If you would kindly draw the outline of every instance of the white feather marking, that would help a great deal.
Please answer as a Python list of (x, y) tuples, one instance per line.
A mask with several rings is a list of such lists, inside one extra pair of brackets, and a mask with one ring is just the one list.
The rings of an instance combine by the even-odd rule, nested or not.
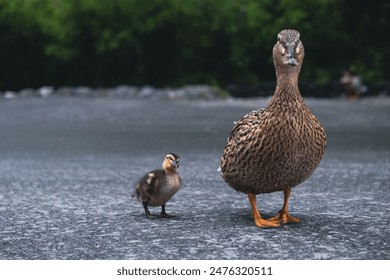
[(152, 180), (154, 179), (155, 175), (154, 173), (149, 173), (148, 176), (147, 180), (145, 181), (149, 184), (151, 184)]

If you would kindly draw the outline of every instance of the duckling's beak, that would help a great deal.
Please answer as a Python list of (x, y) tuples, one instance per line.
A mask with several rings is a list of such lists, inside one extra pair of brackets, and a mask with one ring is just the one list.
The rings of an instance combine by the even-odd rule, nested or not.
[(295, 57), (295, 46), (292, 45), (287, 47), (287, 52), (285, 64), (292, 65), (290, 66), (295, 66), (299, 65)]
[(173, 159), (172, 163), (174, 167), (179, 168), (179, 162), (178, 162), (174, 160)]

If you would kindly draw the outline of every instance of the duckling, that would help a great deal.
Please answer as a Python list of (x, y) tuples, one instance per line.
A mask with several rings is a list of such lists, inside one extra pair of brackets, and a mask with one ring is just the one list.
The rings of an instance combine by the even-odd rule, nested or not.
[(148, 206), (161, 206), (162, 210), (160, 214), (160, 218), (171, 218), (176, 216), (167, 214), (165, 210), (165, 205), (179, 189), (181, 185), (181, 179), (176, 169), (179, 168), (180, 158), (177, 154), (171, 153), (166, 154), (162, 164), (162, 169), (154, 170), (149, 172), (141, 178), (136, 186), (133, 196), (137, 197), (138, 201), (142, 202), (147, 218), (155, 218), (149, 211)]
[[(261, 228), (272, 227), (277, 227), (285, 223), (300, 223), (300, 219), (289, 214), (288, 209), (288, 203), (292, 188), (306, 180), (314, 171), (319, 164), (324, 154), (327, 142), (325, 130), (321, 124), (311, 112), (305, 104), (298, 88), (298, 79), (304, 56), (304, 47), (301, 41), (299, 31), (288, 29), (280, 32), (277, 36), (278, 40), (273, 49), (273, 58), (277, 80), (275, 92), (265, 109), (260, 109), (249, 113), (235, 123), (221, 158), (221, 168), (222, 176), (229, 186), (240, 192), (247, 194), (252, 209), (252, 213), (256, 226)], [(282, 208), (275, 217), (268, 219), (263, 219), (257, 209), (256, 200), (256, 194), (284, 191), (284, 203)]]

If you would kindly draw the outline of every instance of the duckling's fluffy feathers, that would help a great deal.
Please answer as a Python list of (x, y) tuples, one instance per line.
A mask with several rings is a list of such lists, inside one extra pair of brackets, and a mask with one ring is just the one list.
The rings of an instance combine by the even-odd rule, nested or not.
[(134, 195), (139, 201), (144, 202), (148, 202), (148, 205), (153, 206), (161, 206), (171, 199), (173, 195), (177, 192), (179, 188), (181, 183), (181, 179), (177, 173), (170, 172), (166, 172), (160, 169), (151, 171), (142, 177), (139, 181), (136, 187)]

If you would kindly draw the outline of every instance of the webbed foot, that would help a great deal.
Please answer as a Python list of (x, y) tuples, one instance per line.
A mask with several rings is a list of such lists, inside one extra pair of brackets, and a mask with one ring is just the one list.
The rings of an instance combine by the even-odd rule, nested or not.
[(176, 216), (175, 215), (171, 215), (164, 212), (165, 213), (161, 213), (159, 217), (162, 218), (175, 218)]
[(294, 223), (300, 223), (301, 221), (301, 219), (290, 215), (288, 212), (284, 212), (283, 210), (280, 210), (277, 215), (267, 220), (270, 221), (277, 221), (283, 224)]
[(254, 194), (248, 194), (248, 198), (251, 205), (253, 218), (254, 218), (255, 225), (260, 228), (278, 227), (282, 226), (281, 225), (280, 221), (270, 221), (262, 218), (256, 206), (256, 195)]
[(162, 210), (160, 214), (160, 218), (173, 218), (177, 216), (173, 215), (170, 215), (166, 213), (165, 209), (165, 205), (166, 204), (162, 205)]

